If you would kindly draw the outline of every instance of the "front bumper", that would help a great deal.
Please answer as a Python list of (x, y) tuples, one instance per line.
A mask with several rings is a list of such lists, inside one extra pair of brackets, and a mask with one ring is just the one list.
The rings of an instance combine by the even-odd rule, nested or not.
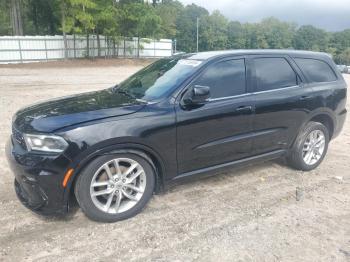
[(66, 213), (68, 210), (68, 205), (64, 199), (64, 189), (61, 183), (63, 179), (64, 173), (70, 163), (68, 159), (62, 155), (57, 156), (51, 155), (34, 154), (26, 150), (15, 140), (11, 138), (6, 145), (6, 154), (10, 168), (11, 168), (15, 176), (15, 188), (17, 196), (24, 206), (39, 214), (46, 215), (57, 215)]

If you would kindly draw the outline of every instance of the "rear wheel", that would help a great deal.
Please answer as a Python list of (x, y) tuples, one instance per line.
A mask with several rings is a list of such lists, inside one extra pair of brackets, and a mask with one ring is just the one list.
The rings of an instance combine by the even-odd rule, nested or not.
[(100, 157), (94, 160), (84, 169), (78, 178), (75, 188), (75, 194), (78, 202), (82, 210), (88, 217), (94, 220), (104, 222), (113, 222), (129, 218), (135, 215), (141, 211), (150, 199), (153, 193), (155, 181), (155, 175), (152, 167), (145, 159), (133, 154), (117, 154)]
[(313, 169), (317, 167), (322, 161), (326, 154), (328, 148), (329, 138), (329, 132), (327, 128), (322, 124), (317, 122), (309, 122), (305, 127), (300, 133), (297, 138), (287, 158), (289, 164), (294, 168), (301, 170), (308, 171)]

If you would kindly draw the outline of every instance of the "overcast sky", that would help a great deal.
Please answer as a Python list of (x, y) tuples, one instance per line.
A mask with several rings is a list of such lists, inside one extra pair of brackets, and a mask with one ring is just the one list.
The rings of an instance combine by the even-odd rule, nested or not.
[(295, 22), (300, 25), (309, 24), (331, 31), (339, 31), (350, 27), (350, 0), (179, 0), (186, 5), (193, 3), (204, 7), (210, 11), (210, 12), (217, 9), (231, 20), (237, 20), (241, 22), (258, 22), (263, 18), (273, 16), (281, 20), (286, 21)]

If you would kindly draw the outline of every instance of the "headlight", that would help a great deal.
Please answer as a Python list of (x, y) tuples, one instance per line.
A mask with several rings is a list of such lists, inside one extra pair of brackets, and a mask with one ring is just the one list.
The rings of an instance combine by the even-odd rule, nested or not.
[(29, 151), (35, 150), (36, 151), (51, 152), (58, 153), (62, 152), (68, 147), (68, 143), (61, 137), (52, 135), (42, 135), (24, 134), (25, 142)]

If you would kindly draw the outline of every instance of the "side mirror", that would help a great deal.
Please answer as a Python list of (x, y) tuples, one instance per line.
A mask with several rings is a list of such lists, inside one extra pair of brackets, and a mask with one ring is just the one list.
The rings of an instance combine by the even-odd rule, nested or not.
[(183, 99), (183, 104), (186, 105), (200, 105), (205, 103), (210, 96), (210, 87), (208, 86), (204, 86), (196, 85), (190, 89), (185, 95)]

